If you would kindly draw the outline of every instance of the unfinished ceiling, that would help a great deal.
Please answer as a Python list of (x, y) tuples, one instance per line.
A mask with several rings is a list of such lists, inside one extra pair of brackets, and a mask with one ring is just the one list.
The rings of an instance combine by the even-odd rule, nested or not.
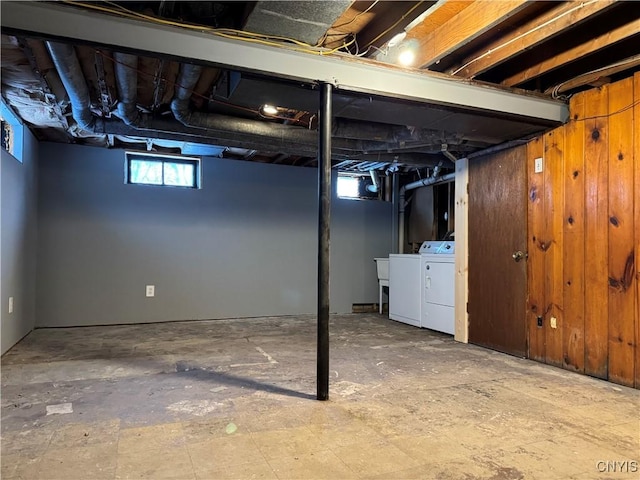
[[(357, 61), (352, 65), (385, 64), (391, 72), (424, 73), (425, 83), (430, 79), (466, 79), (451, 84), (467, 86), (474, 79), (503, 88), (518, 87), (523, 95), (539, 100), (540, 95), (562, 99), (576, 91), (632, 74), (640, 64), (640, 10), (634, 2), (595, 1), (571, 2), (479, 1), (426, 2), (385, 1), (141, 2), (57, 2), (54, 8), (100, 17), (102, 22), (144, 22), (155, 27), (177, 27), (195, 35), (203, 32), (234, 41), (304, 51), (307, 58), (326, 57)], [(158, 42), (154, 49), (142, 48), (132, 33), (129, 44), (113, 29), (111, 42), (79, 38), (71, 28), (68, 34), (46, 33), (47, 28), (18, 26), (12, 20), (12, 2), (2, 1), (2, 95), (40, 140), (166, 151), (304, 166), (316, 166), (317, 92), (313, 81), (302, 81), (307, 75), (271, 75), (245, 67), (243, 58), (224, 62), (207, 61), (203, 46), (194, 42), (193, 52), (176, 55), (170, 42)], [(375, 95), (375, 89), (341, 89), (339, 84), (334, 95), (333, 164), (339, 170), (409, 170), (437, 165), (499, 143), (530, 137), (559, 122), (490, 108), (477, 108), (469, 102), (420, 102), (398, 90), (396, 95)], [(406, 60), (409, 51), (413, 57), (411, 66), (397, 67), (400, 59)], [(506, 91), (486, 88), (481, 95)], [(267, 103), (278, 108), (273, 113), (263, 108)]]

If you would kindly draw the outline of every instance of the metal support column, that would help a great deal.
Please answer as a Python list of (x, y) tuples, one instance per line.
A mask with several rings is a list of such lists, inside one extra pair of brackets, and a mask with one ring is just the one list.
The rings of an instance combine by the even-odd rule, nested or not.
[(332, 85), (328, 83), (320, 83), (319, 137), (318, 150), (318, 188), (319, 206), (318, 229), (318, 268), (317, 301), (317, 400), (327, 400), (329, 396), (329, 318), (330, 298), (329, 294), (330, 238), (331, 171), (331, 163), (332, 97)]

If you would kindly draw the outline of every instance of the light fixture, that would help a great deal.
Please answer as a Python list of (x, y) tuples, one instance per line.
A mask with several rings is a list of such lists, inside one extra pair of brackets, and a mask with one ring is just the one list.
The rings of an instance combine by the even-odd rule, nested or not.
[(404, 40), (407, 34), (405, 31), (404, 31), (397, 34), (390, 39), (387, 45), (390, 48), (396, 47), (398, 45)]
[(398, 58), (398, 62), (402, 65), (407, 66), (411, 66), (415, 60), (415, 53), (412, 49), (408, 48), (405, 48), (399, 53)]
[(262, 113), (266, 115), (277, 115), (278, 113), (278, 108), (272, 105), (266, 104), (261, 107), (261, 109)]
[(420, 46), (417, 40), (412, 38), (413, 39), (406, 40), (397, 46), (397, 52), (396, 61), (401, 65), (405, 66), (409, 66), (413, 65), (416, 60), (417, 54), (420, 48)]

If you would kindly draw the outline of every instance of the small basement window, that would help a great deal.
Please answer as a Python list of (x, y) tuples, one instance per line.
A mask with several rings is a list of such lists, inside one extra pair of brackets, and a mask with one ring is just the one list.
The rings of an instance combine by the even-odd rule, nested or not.
[(337, 196), (340, 198), (358, 198), (359, 196), (360, 178), (352, 176), (340, 175), (337, 180)]
[(4, 150), (12, 154), (13, 148), (13, 131), (12, 126), (1, 117), (0, 116), (1, 134), (1, 145)]
[(151, 185), (194, 188), (200, 188), (200, 159), (192, 157), (171, 156), (134, 152), (126, 152), (125, 182), (129, 184)]
[(369, 200), (377, 200), (381, 198), (381, 194), (373, 184), (372, 178), (367, 175), (346, 173), (342, 173), (338, 175), (337, 180), (336, 191), (338, 198), (344, 199)]
[(2, 149), (9, 153), (21, 163), (23, 153), (22, 144), (24, 132), (24, 126), (20, 120), (5, 103), (3, 99), (0, 103), (0, 141)]

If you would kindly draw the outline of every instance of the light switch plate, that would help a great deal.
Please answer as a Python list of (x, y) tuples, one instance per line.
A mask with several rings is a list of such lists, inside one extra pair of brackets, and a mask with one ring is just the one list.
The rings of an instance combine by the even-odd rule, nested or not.
[(10, 296), (8, 300), (8, 312), (9, 314), (13, 313), (14, 307), (14, 297)]
[(534, 164), (534, 173), (542, 173), (543, 171), (543, 158), (541, 157), (537, 158), (536, 157)]
[(154, 297), (155, 295), (155, 286), (153, 285), (146, 285), (146, 297)]

